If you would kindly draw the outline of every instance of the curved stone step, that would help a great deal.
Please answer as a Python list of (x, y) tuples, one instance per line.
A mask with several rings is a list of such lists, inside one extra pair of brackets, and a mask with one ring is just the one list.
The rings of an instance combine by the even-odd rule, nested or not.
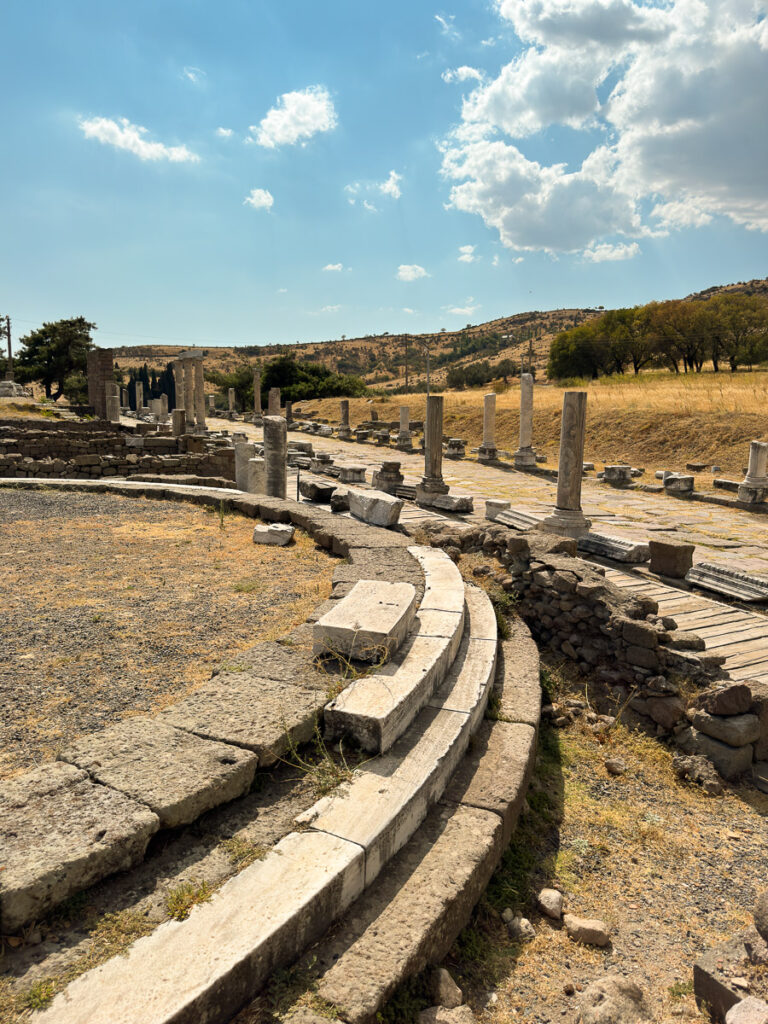
[[(425, 580), (424, 595), (417, 612), (413, 630), (396, 658), (373, 674), (354, 681), (326, 706), (324, 714), (326, 737), (330, 740), (347, 733), (364, 749), (375, 753), (387, 751), (410, 724), (442, 681), (449, 666), (455, 658), (464, 628), (464, 583), (456, 566), (441, 549), (427, 547), (413, 547), (408, 550), (421, 564)], [(495, 619), (491, 608), (490, 614), (495, 632)], [(476, 611), (480, 614), (478, 601)]]
[[(439, 695), (445, 706), (426, 708), (388, 754), (373, 760), (343, 789), (317, 803), (302, 822), (307, 831), (291, 833), (263, 858), (226, 883), (211, 902), (195, 907), (185, 922), (168, 922), (134, 944), (125, 957), (115, 958), (73, 982), (36, 1020), (41, 1024), (188, 1024), (224, 1022), (258, 991), (273, 970), (291, 961), (355, 900), (386, 863), (408, 841), (442, 793), (468, 745), (471, 731), (488, 698), (496, 665), (496, 640), (473, 635), (471, 609), (459, 653)], [(476, 632), (481, 632), (488, 615), (478, 614)], [(485, 668), (485, 684), (479, 683), (478, 658)]]

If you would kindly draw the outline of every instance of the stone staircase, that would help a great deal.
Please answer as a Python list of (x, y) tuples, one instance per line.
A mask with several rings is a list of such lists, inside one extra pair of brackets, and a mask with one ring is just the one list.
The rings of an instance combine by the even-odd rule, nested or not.
[[(523, 623), (513, 624), (513, 636), (499, 644), (496, 614), (484, 590), (465, 584), (452, 560), (439, 549), (409, 545), (403, 536), (361, 525), (316, 506), (253, 495), (223, 495), (219, 489), (206, 498), (261, 518), (292, 522), (308, 530), (320, 543), (350, 557), (335, 578), (339, 598), (359, 578), (394, 578), (391, 569), (417, 562), (421, 572), (420, 598), (408, 637), (390, 663), (356, 680), (325, 706), (323, 716), (328, 737), (350, 734), (373, 755), (344, 783), (297, 817), (293, 830), (260, 859), (226, 882), (210, 902), (195, 907), (186, 921), (167, 921), (120, 956), (77, 978), (34, 1020), (44, 1024), (145, 1024), (228, 1021), (257, 994), (276, 969), (292, 963), (313, 943), (320, 942), (315, 960), (319, 995), (352, 1024), (369, 1020), (398, 983), (432, 959), (439, 958), (466, 921), (511, 836), (532, 768), (539, 714), (538, 654)], [(115, 485), (115, 491), (205, 501), (204, 489)], [(370, 955), (384, 943), (389, 951), (372, 971)], [(295, 1016), (296, 1023), (315, 1020), (305, 1006)], [(494, 688), (493, 720), (485, 715)]]

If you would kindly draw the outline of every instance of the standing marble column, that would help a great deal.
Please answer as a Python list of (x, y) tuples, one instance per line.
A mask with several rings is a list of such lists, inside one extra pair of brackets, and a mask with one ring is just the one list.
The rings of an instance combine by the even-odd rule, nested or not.
[(199, 357), (194, 360), (194, 397), (196, 429), (196, 433), (205, 433), (206, 429), (205, 416), (204, 371), (203, 357)]
[(106, 419), (111, 423), (119, 423), (120, 419), (120, 400), (118, 396), (108, 394), (106, 397)]
[(339, 439), (346, 440), (350, 438), (351, 434), (349, 418), (349, 399), (340, 399), (340, 424), (338, 432)]
[(231, 417), (235, 411), (235, 388), (228, 388), (228, 410)]
[(129, 406), (128, 396), (128, 392), (126, 388), (121, 388), (121, 398), (120, 400), (122, 408), (128, 408)]
[(172, 434), (177, 437), (186, 434), (186, 418), (185, 409), (177, 407), (171, 412)]
[(263, 418), (263, 430), (265, 470), (265, 490), (267, 495), (285, 499), (287, 491), (287, 425), (285, 419), (281, 416), (273, 416), (269, 415)]
[(257, 424), (261, 422), (262, 411), (261, 404), (261, 371), (259, 365), (253, 369), (253, 392), (254, 396), (253, 423)]
[(161, 409), (161, 418), (166, 419), (168, 415), (168, 398), (167, 394), (163, 393), (160, 397)]
[(449, 490), (442, 477), (443, 405), (443, 397), (431, 395), (427, 399), (427, 404), (425, 422), (425, 472), (420, 483), (417, 487), (416, 501), (420, 501), (420, 496), (424, 496), (428, 501), (435, 496), (447, 494)]
[(532, 446), (533, 424), (533, 390), (534, 384), (532, 375), (524, 372), (521, 376), (520, 391), (520, 422), (519, 447), (514, 456), (514, 466), (519, 469), (525, 469), (536, 465), (535, 451)]
[(237, 489), (243, 491), (248, 491), (248, 464), (250, 460), (256, 457), (256, 444), (248, 442), (239, 442), (234, 444), (235, 462), (235, 481)]
[(184, 358), (184, 405), (186, 416), (186, 424), (188, 432), (195, 424), (194, 389), (194, 366), (195, 360), (190, 358)]
[(747, 473), (743, 481), (739, 486), (737, 496), (739, 501), (750, 503), (755, 503), (763, 501), (768, 497), (768, 442), (752, 441), (750, 445), (749, 459)]
[(293, 420), (292, 411), (292, 401), (286, 399), (285, 406), (285, 416), (286, 424), (288, 425), (292, 424)]
[(401, 406), (399, 413), (399, 431), (397, 436), (396, 445), (399, 450), (411, 451), (413, 447), (412, 436), (410, 429), (409, 406)]
[(556, 506), (554, 512), (542, 522), (541, 527), (545, 531), (578, 539), (588, 533), (591, 522), (585, 518), (581, 509), (581, 494), (587, 398), (587, 392), (565, 392), (563, 402)]
[(497, 457), (497, 450), (495, 442), (496, 393), (489, 393), (484, 396), (483, 439), (478, 451), (478, 460), (482, 462), (494, 461)]
[(140, 416), (142, 412), (143, 402), (143, 382), (139, 380), (135, 380), (135, 393), (136, 415)]
[(173, 361), (173, 369), (175, 389), (175, 408), (185, 409), (185, 395), (184, 372), (184, 361), (180, 359)]
[(281, 412), (281, 397), (280, 388), (274, 387), (269, 389), (268, 398), (268, 416), (279, 416)]

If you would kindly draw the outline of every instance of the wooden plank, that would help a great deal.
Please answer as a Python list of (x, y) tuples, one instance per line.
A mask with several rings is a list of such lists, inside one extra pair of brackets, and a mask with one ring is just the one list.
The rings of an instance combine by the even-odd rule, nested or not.
[(752, 618), (741, 615), (726, 616), (714, 613), (706, 617), (702, 615), (693, 616), (680, 613), (677, 617), (678, 629), (694, 631), (702, 634), (708, 630), (720, 630), (754, 628), (759, 628)]
[(737, 682), (752, 679), (757, 679), (768, 682), (768, 661), (760, 664), (736, 669), (728, 671), (732, 680)]
[(717, 643), (711, 645), (707, 642), (706, 651), (718, 654), (724, 654), (730, 658), (732, 655), (740, 655), (743, 653), (755, 652), (762, 653), (768, 656), (768, 637), (762, 636), (752, 639), (723, 638)]
[(725, 668), (730, 671), (731, 667), (738, 669), (763, 663), (768, 664), (768, 660), (765, 649), (761, 648), (760, 650), (741, 654), (736, 654), (727, 657)]
[(745, 634), (752, 634), (764, 636), (768, 639), (768, 629), (755, 627), (754, 623), (748, 622), (734, 623), (727, 622), (723, 623), (717, 623), (704, 627), (692, 628), (692, 631), (706, 640), (715, 640), (719, 637), (730, 636), (740, 636), (746, 639)]

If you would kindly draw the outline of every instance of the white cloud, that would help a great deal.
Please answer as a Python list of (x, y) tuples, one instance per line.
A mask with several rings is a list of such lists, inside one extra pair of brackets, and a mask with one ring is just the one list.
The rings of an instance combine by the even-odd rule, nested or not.
[(130, 152), (139, 157), (142, 161), (199, 162), (200, 158), (185, 146), (168, 146), (159, 142), (151, 142), (146, 139), (147, 129), (133, 124), (123, 117), (117, 121), (107, 118), (95, 117), (88, 119), (79, 119), (79, 126), (86, 138), (95, 139), (102, 143)]
[(524, 262), (524, 257), (517, 257), (512, 259), (512, 263), (517, 264)]
[(618, 244), (601, 243), (597, 244), (590, 249), (586, 249), (583, 254), (584, 258), (590, 262), (597, 263), (609, 261), (619, 261), (631, 259), (640, 253), (640, 246), (635, 242), (627, 244), (622, 243)]
[(369, 200), (365, 199), (362, 202), (363, 207), (367, 210), (371, 212), (378, 212), (378, 208), (372, 203)]
[[(461, 122), (442, 142), (442, 173), (452, 186), (449, 207), (480, 215), (509, 249), (583, 253), (587, 260), (630, 257), (631, 243), (615, 244), (616, 235), (638, 239), (682, 228), (703, 227), (719, 214), (749, 228), (768, 231), (768, 134), (762, 128), (768, 103), (768, 25), (764, 0), (557, 0), (496, 0), (497, 13), (514, 29), (523, 47), (492, 81), (482, 81), (464, 100)], [(554, 127), (565, 127), (576, 133), (571, 151), (588, 152), (580, 166), (528, 159), (518, 141)]]
[(496, 267), (499, 266), (499, 256), (500, 255), (496, 254), (493, 257), (492, 262), (492, 266)]
[(321, 307), (320, 313), (336, 313), (340, 311), (342, 307), (338, 304), (334, 305), (328, 305)]
[(221, 127), (218, 127), (215, 133), (217, 137), (224, 138), (230, 138), (233, 134), (233, 129)]
[(413, 315), (416, 314), (416, 310), (413, 309), (408, 307), (403, 307), (402, 312), (409, 315)]
[(463, 82), (470, 80), (483, 81), (484, 77), (484, 73), (478, 69), (463, 65), (453, 70), (447, 69), (442, 73), (441, 77), (446, 83)]
[(487, 47), (491, 47), (495, 45), (496, 41), (494, 37), (491, 37), (481, 40), (481, 45)]
[(459, 253), (458, 260), (459, 262), (470, 263), (476, 262), (478, 258), (475, 254), (476, 246), (474, 245), (464, 245), (459, 247)]
[(274, 197), (267, 189), (253, 188), (244, 201), (244, 205), (248, 205), (255, 209), (263, 209), (270, 210), (274, 203)]
[(327, 272), (339, 272), (343, 270), (343, 264), (339, 263), (331, 264), (330, 263), (325, 265), (322, 269)]
[(396, 275), (397, 279), (407, 282), (411, 282), (421, 278), (430, 276), (422, 266), (414, 264), (412, 265), (399, 265)]
[(480, 305), (473, 304), (473, 300), (471, 297), (465, 306), (461, 306), (443, 307), (444, 311), (452, 315), (469, 316), (473, 315), (477, 310), (481, 308)]
[(192, 66), (185, 66), (182, 72), (182, 76), (192, 83), (195, 84), (199, 84), (206, 78), (206, 73), (199, 68)]
[(284, 294), (288, 292), (288, 289), (284, 287), (280, 287), (282, 288), (277, 289), (277, 293), (280, 294)]
[(399, 199), (402, 193), (398, 183), (402, 180), (402, 176), (393, 170), (391, 170), (387, 179), (378, 186), (379, 190), (383, 195), (387, 195), (394, 199)]
[(455, 16), (453, 15), (444, 16), (439, 14), (435, 14), (434, 17), (440, 26), (442, 34), (451, 39), (460, 39), (460, 34), (454, 24), (455, 20)]
[(269, 110), (258, 126), (251, 126), (250, 131), (255, 135), (257, 143), (266, 148), (275, 148), (282, 145), (290, 145), (300, 142), (304, 143), (315, 134), (332, 130), (337, 126), (338, 121), (332, 98), (325, 86), (315, 85), (299, 91), (288, 92), (279, 97), (276, 105)]

